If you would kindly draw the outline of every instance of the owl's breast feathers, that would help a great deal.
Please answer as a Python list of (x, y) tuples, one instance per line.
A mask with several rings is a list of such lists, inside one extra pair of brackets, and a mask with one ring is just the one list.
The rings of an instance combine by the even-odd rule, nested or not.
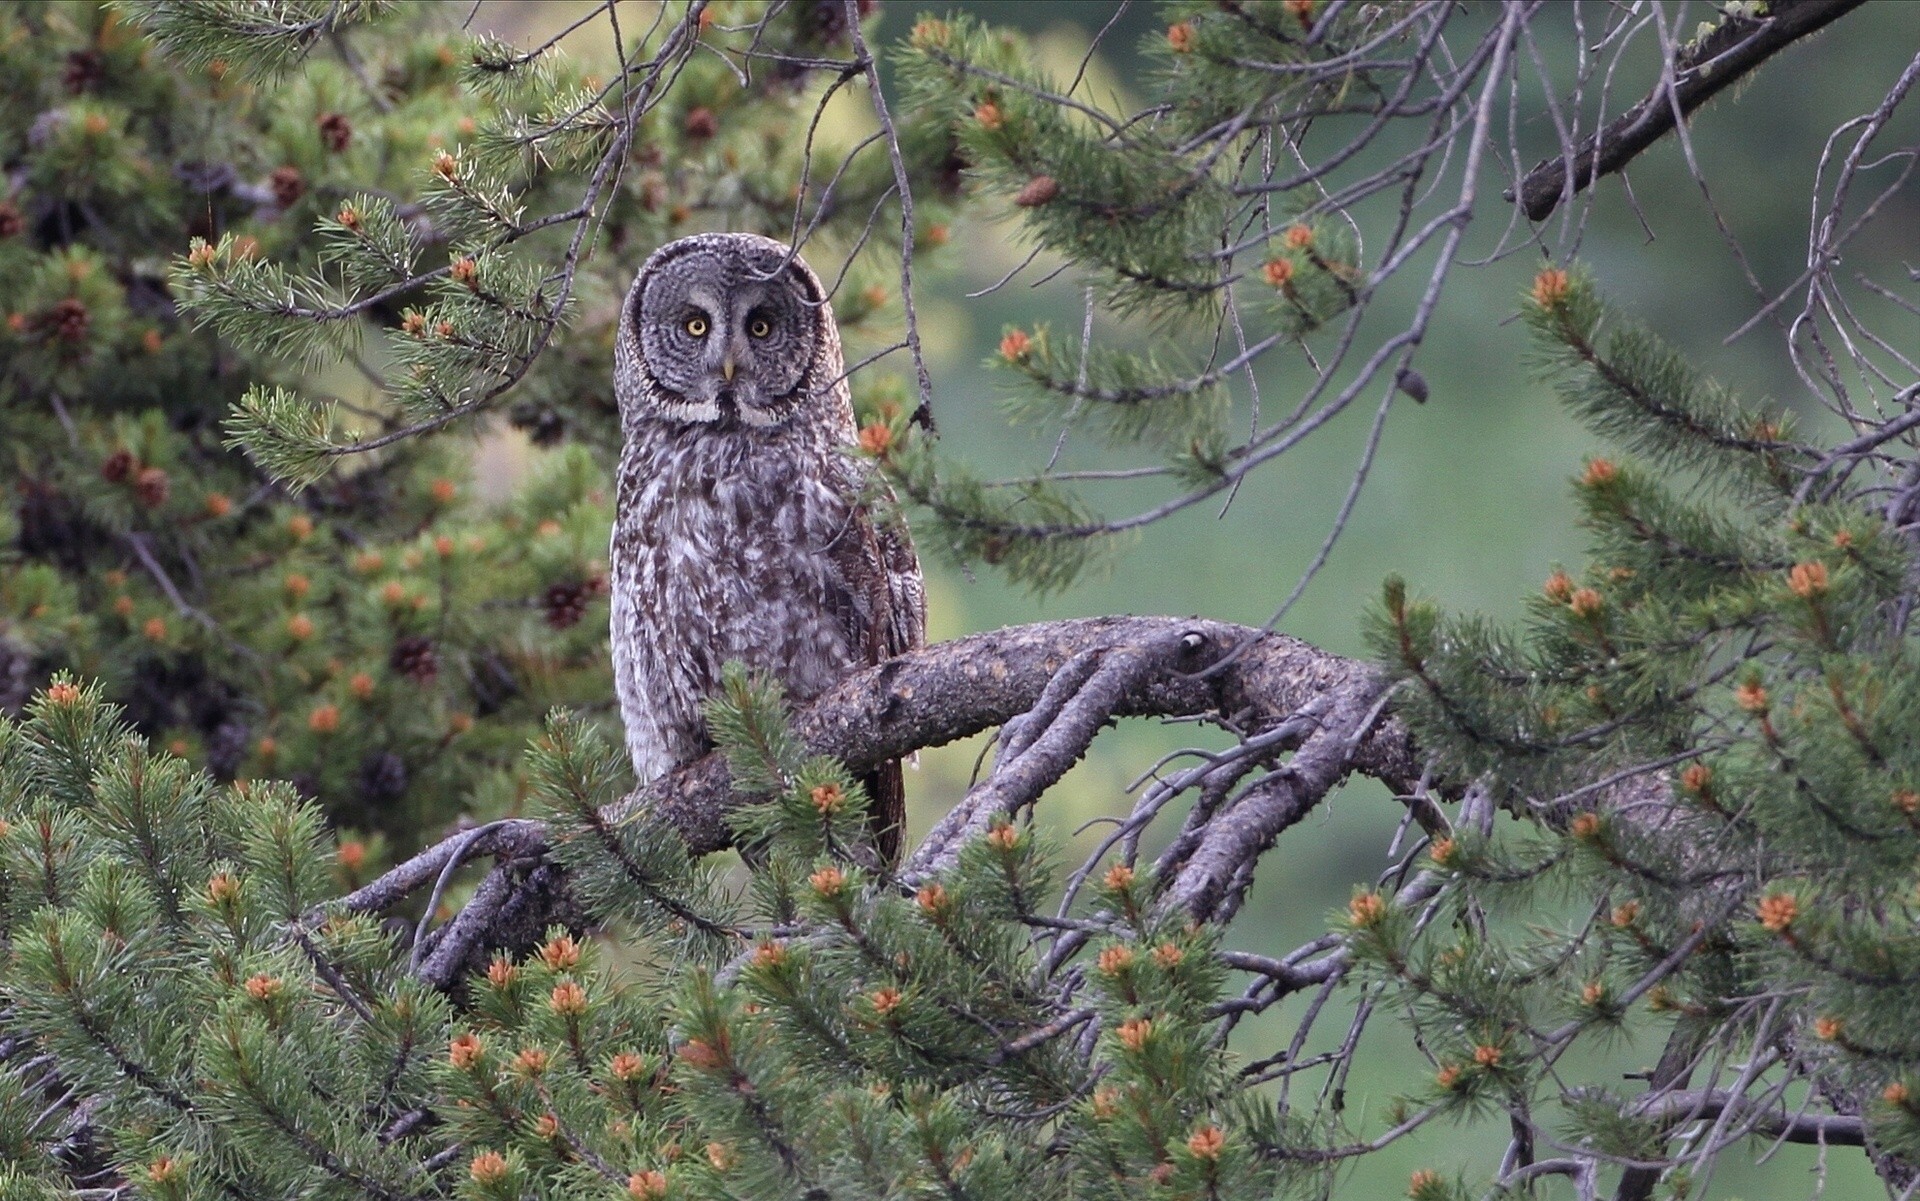
[[(617, 521), (611, 548), (614, 671), (631, 755), (643, 782), (711, 749), (701, 708), (729, 659), (772, 674), (796, 703), (810, 700), (853, 671), (923, 645), (925, 614), (919, 566), (904, 530), (874, 519), (860, 504), (864, 470), (844, 453), (842, 432), (802, 421), (770, 430), (651, 421), (631, 430), (619, 465)], [(897, 763), (869, 778), (883, 849), (891, 855), (903, 808)]]

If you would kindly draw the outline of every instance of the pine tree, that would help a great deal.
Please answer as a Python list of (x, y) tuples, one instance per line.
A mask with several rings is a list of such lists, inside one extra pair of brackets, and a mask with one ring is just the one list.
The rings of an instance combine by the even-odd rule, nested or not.
[[(797, 120), (795, 80), (774, 75), (746, 91), (718, 58), (694, 59), (640, 125), (615, 136), (611, 92), (571, 60), (464, 37), (447, 16), (383, 5), (161, 4), (16, 6), (0, 16), (8, 163), (19, 165), (0, 222), (7, 397), (0, 424), (18, 503), (0, 516), (0, 538), (14, 555), (0, 594), (0, 702), (11, 712), (61, 668), (99, 678), (141, 734), (225, 779), (285, 778), (322, 804), (342, 833), (341, 869), (351, 882), (464, 813), (509, 814), (526, 788), (521, 751), (549, 704), (597, 701), (610, 691), (603, 637), (609, 461), (618, 440), (604, 364), (614, 302), (626, 282), (613, 256), (580, 270), (589, 233), (616, 247), (651, 247), (705, 211), (747, 214), (773, 232), (790, 218), (786, 184), (738, 168), (756, 142), (799, 163), (779, 121)], [(482, 406), (515, 384), (510, 417), (539, 443), (567, 449), (504, 505), (484, 502), (463, 447), (406, 436)], [(796, 11), (777, 24), (767, 49), (821, 52), (845, 33)], [(883, 177), (851, 174), (820, 221), (829, 232), (863, 218)], [(862, 274), (841, 320), (854, 326), (888, 302), (884, 286)]]
[[(1818, 353), (1795, 360), (1850, 429), (1837, 441), (1742, 399), (1608, 303), (1589, 268), (1555, 259), (1518, 301), (1545, 375), (1606, 448), (1577, 477), (1592, 561), (1552, 573), (1515, 628), (1443, 613), (1392, 578), (1367, 623), (1376, 663), (1352, 663), (1276, 633), (1196, 619), (1102, 618), (985, 632), (867, 671), (803, 710), (736, 664), (707, 713), (716, 753), (636, 790), (610, 725), (600, 613), (614, 420), (605, 371), (614, 313), (636, 261), (677, 232), (722, 225), (804, 240), (813, 261), (845, 263), (835, 302), (856, 354), (909, 352), (911, 375), (856, 371), (861, 442), (907, 500), (921, 545), (1044, 589), (1064, 587), (1131, 531), (1235, 486), (1375, 391), (1373, 433), (1327, 544), (1338, 537), (1394, 405), (1428, 399), (1415, 359), (1477, 211), (1510, 202), (1533, 221), (1574, 205), (1710, 98), (1852, 6), (1815, 0), (1729, 6), (1683, 42), (1657, 11), (1572, 35), (1537, 5), (1169, 3), (1148, 43), (1150, 103), (1124, 113), (1047, 74), (1021, 39), (963, 14), (923, 17), (886, 47), (865, 3), (605, 5), (531, 50), (459, 29), (452, 11), (371, 3), (133, 0), (0, 10), (0, 123), (10, 188), (0, 207), (0, 420), (15, 497), (0, 526), (0, 1193), (9, 1196), (585, 1198), (1335, 1196), (1348, 1164), (1452, 1120), (1511, 1130), (1502, 1163), (1421, 1168), (1407, 1186), (1416, 1201), (1528, 1193), (1696, 1196), (1722, 1157), (1771, 1140), (1863, 1148), (1890, 1191), (1911, 1190), (1919, 1161), (1914, 846), (1920, 831), (1920, 681), (1907, 659), (1915, 469), (1907, 362), (1839, 302), (1809, 303), (1811, 329), (1847, 336), (1875, 409)], [(1077, 270), (1089, 307), (1079, 337), (1008, 327), (998, 349), (1017, 419), (1060, 431), (1044, 469), (986, 481), (940, 448), (913, 297), (960, 213), (1013, 215), (1035, 250)], [(1386, 782), (1408, 812), (1394, 866), (1287, 956), (1241, 950), (1235, 921), (1263, 856), (1352, 772)], [(1661, 86), (1491, 199), (1481, 166), (1541, 39), (1574, 37), (1583, 85), (1634, 54), (1635, 21), (1656, 24)], [(1111, 720), (1147, 714), (1211, 722), (1236, 736), (1230, 748), (1163, 765), (1085, 860), (1069, 862), (1032, 813)], [(998, 727), (993, 764), (900, 864), (869, 846), (861, 772), (883, 759)], [(483, 504), (461, 436), (502, 415), (556, 453), (511, 497)], [(1912, 79), (1869, 122), (1816, 229), (1816, 295), (1838, 296), (1847, 186)], [(1381, 1114), (1345, 1104), (1361, 1045), (1426, 1058)], [(1297, 408), (1262, 419), (1254, 365), (1290, 354), (1312, 369)], [(1104, 518), (1086, 492), (1116, 476), (1172, 486), (1152, 508)], [(1629, 1036), (1663, 1047), (1641, 1090), (1622, 1091), (1604, 1049)], [(873, 136), (844, 148), (821, 143), (822, 113), (863, 93)], [(1091, 432), (1133, 467), (1055, 469)], [(589, 23), (612, 36), (600, 76), (561, 44)], [(1297, 1001), (1285, 1045), (1249, 1039), (1243, 1021)], [(1154, 319), (1158, 333), (1094, 338), (1094, 313)], [(1400, 285), (1417, 298), (1386, 334), (1374, 325)], [(731, 846), (750, 864), (744, 885), (709, 854)]]

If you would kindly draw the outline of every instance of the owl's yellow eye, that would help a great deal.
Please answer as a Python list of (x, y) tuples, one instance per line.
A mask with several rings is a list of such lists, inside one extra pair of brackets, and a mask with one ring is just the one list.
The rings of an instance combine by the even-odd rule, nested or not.
[(765, 318), (756, 318), (750, 323), (749, 332), (754, 338), (763, 338), (768, 336), (772, 330), (770, 324)]
[(696, 316), (688, 319), (685, 324), (686, 331), (692, 336), (697, 338), (704, 337), (709, 328), (707, 320), (703, 317)]

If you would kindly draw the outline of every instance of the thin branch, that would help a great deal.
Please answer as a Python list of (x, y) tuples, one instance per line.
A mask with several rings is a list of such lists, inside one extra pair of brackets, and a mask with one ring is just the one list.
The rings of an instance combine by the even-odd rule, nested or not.
[(1671, 100), (1664, 80), (1646, 98), (1585, 140), (1572, 155), (1543, 161), (1531, 170), (1518, 188), (1519, 203), (1528, 220), (1543, 221), (1567, 196), (1588, 188), (1602, 176), (1620, 172), (1636, 157), (1675, 129), (1677, 123), (1780, 51), (1858, 8), (1865, 0), (1774, 0), (1762, 18), (1727, 11), (1720, 25), (1704, 37), (1679, 49), (1671, 68)]

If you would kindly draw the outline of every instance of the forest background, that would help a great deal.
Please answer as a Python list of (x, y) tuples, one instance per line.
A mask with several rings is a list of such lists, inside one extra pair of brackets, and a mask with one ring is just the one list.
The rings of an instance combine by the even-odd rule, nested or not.
[[(1554, 565), (1580, 561), (1586, 541), (1572, 484), (1586, 458), (1607, 449), (1537, 379), (1519, 306), (1541, 260), (1523, 253), (1455, 276), (1419, 359), (1433, 399), (1400, 409), (1386, 427), (1371, 476), (1333, 553), (1280, 628), (1333, 653), (1366, 657), (1360, 615), (1388, 573), (1402, 574), (1447, 610), (1515, 620)], [(929, 561), (931, 641), (1010, 624), (1115, 613), (1192, 614), (1256, 625), (1265, 622), (1315, 555), (1340, 505), (1366, 438), (1371, 410), (1354, 408), (1239, 489), (1230, 507), (1200, 504), (1148, 528), (1128, 551), (1060, 593), (1038, 596), (991, 571), (965, 572)], [(1693, 151), (1756, 276), (1777, 291), (1805, 266), (1808, 198), (1820, 144), (1841, 121), (1875, 107), (1914, 50), (1916, 14), (1894, 2), (1852, 13), (1843, 33), (1810, 39), (1695, 118)], [(1727, 343), (1762, 304), (1725, 242), (1676, 141), (1667, 141), (1633, 163), (1630, 203), (1618, 179), (1601, 182), (1581, 256), (1608, 297), (1741, 396), (1785, 402), (1813, 438), (1838, 424), (1811, 402), (1767, 326)], [(1004, 326), (1076, 328), (1083, 300), (1070, 275), (1051, 280), (1044, 261), (1011, 286), (971, 299), (1026, 257), (1015, 219), (996, 224), (966, 217), (951, 236), (966, 252), (937, 261), (920, 302), (945, 451), (975, 465), (1038, 465), (1051, 450), (1051, 435), (1010, 424), (998, 411), (1007, 376), (993, 368)], [(1313, 853), (1268, 857), (1239, 927), (1251, 950), (1280, 953), (1316, 935), (1356, 882), (1379, 874), (1401, 812), (1377, 782), (1357, 778), (1292, 837)], [(1070, 78), (1107, 22), (1087, 71), (1095, 89), (1137, 99), (1141, 41), (1165, 35), (1155, 6), (1080, 0), (983, 0), (949, 7), (1027, 34), (1045, 70)], [(1063, 835), (1118, 810), (1120, 795), (1161, 755), (1196, 741), (1194, 727), (1133, 722), (1097, 742), (1039, 810), (1041, 820)], [(1430, 1131), (1360, 1161), (1348, 1182), (1355, 1196), (1399, 1196), (1410, 1171), (1431, 1162), (1439, 1144), (1467, 1135), (1448, 1157), (1494, 1159), (1506, 1141), (1503, 1128)], [(962, 794), (990, 735), (924, 753), (921, 773), (909, 780), (910, 845)], [(1782, 1147), (1759, 1169), (1731, 1155), (1711, 1182), (1711, 1198), (1798, 1197), (1821, 1155), (1814, 1147)], [(516, 43), (542, 41), (589, 6), (552, 0), (486, 0), (475, 18)], [(1896, 230), (1920, 230), (1920, 199), (1905, 189), (1857, 249), (1863, 259), (1920, 260), (1920, 244), (1878, 244)], [(1422, 1064), (1368, 1060), (1355, 1070), (1354, 1101), (1383, 1100)], [(1828, 1159), (1830, 1196), (1867, 1196), (1880, 1188), (1864, 1159), (1846, 1153)], [(917, 14), (947, 9), (894, 2), (883, 6), (875, 45), (905, 37)], [(483, 460), (504, 484), (531, 453), (507, 431)], [(1241, 1037), (1285, 1039), (1299, 1003), (1260, 1014)], [(1152, 490), (1120, 484), (1102, 495), (1116, 514), (1151, 504)], [(1484, 256), (1505, 231), (1488, 219), (1469, 232), (1463, 260)], [(1616, 1049), (1629, 1068), (1659, 1053), (1651, 1043)], [(1617, 80), (1620, 95), (1639, 95), (1652, 76)], [(863, 114), (850, 102), (834, 115), (853, 123)], [(1262, 387), (1288, 396), (1277, 369)], [(1122, 328), (1097, 315), (1097, 335)], [(1920, 136), (1909, 113), (1905, 142)]]
[[(1530, 369), (1520, 301), (1542, 262), (1526, 250), (1455, 276), (1419, 359), (1429, 399), (1396, 409), (1343, 539), (1281, 628), (1332, 652), (1365, 657), (1360, 618), (1387, 573), (1401, 573), (1448, 611), (1516, 617), (1555, 564), (1579, 562), (1584, 543), (1570, 481), (1603, 445), (1580, 427)], [(933, 640), (1021, 622), (1106, 613), (1191, 613), (1257, 625), (1267, 619), (1317, 551), (1339, 507), (1367, 434), (1367, 413), (1351, 410), (1270, 469), (1254, 474), (1226, 508), (1200, 504), (1149, 528), (1108, 567), (1055, 594), (1035, 597), (989, 570), (953, 570), (929, 555)], [(1874, 107), (1913, 50), (1912, 15), (1886, 3), (1849, 16), (1843, 34), (1811, 38), (1694, 119), (1692, 150), (1767, 297), (1795, 278), (1805, 261), (1807, 201), (1821, 142), (1840, 121)], [(1611, 300), (1745, 397), (1784, 399), (1814, 440), (1832, 433), (1765, 330), (1723, 343), (1763, 303), (1724, 242), (1676, 143), (1668, 141), (1633, 164), (1631, 200), (1618, 180), (1603, 180), (1579, 257)], [(949, 251), (929, 256), (918, 296), (945, 454), (987, 469), (1045, 462), (1052, 439), (1009, 424), (999, 407), (1008, 374), (989, 369), (1005, 327), (1078, 329), (1083, 298), (1071, 274), (1053, 279), (1045, 261), (1011, 285), (971, 299), (1024, 258), (1015, 222), (986, 223), (967, 215), (948, 231)], [(1376, 783), (1355, 782), (1265, 862), (1237, 936), (1251, 951), (1283, 951), (1321, 931), (1355, 884), (1378, 876), (1402, 812)], [(1130, 97), (1145, 63), (1135, 48), (1166, 33), (1153, 5), (981, 3), (958, 6), (985, 21), (1026, 30), (1045, 68), (1062, 77), (1075, 72), (1095, 30), (1113, 20), (1086, 70), (1095, 89)], [(1060, 834), (1125, 808), (1124, 792), (1161, 754), (1200, 739), (1192, 727), (1132, 723), (1100, 742), (1038, 812)], [(1505, 1131), (1474, 1127), (1464, 1140), (1440, 1125), (1363, 1161), (1346, 1183), (1356, 1196), (1400, 1194), (1412, 1167), (1497, 1156)], [(979, 738), (930, 752), (910, 786), (912, 840), (963, 794), (985, 743)], [(549, 455), (501, 421), (452, 434), (479, 438), (475, 481), (483, 494), (503, 497)], [(519, 46), (539, 43), (589, 9), (585, 4), (487, 0), (470, 20)], [(1852, 253), (1869, 262), (1911, 262), (1898, 231), (1920, 228), (1911, 193), (1902, 193)], [(1381, 1103), (1420, 1062), (1363, 1057), (1349, 1088), (1356, 1111)], [(1864, 1162), (1849, 1153), (1828, 1165), (1831, 1196), (1866, 1195), (1876, 1187)], [(1244, 1046), (1282, 1039), (1297, 1017), (1298, 1001), (1253, 1018), (1239, 1036)], [(1813, 1167), (1818, 1151), (1786, 1147), (1768, 1172), (1784, 1196), (1804, 1195), (1793, 1166)], [(1499, 243), (1505, 213), (1491, 203), (1470, 232), (1461, 258), (1471, 261)], [(1713, 1197), (1771, 1196), (1731, 1157), (1712, 1182)], [(888, 46), (905, 36), (920, 6), (886, 6), (871, 41)], [(838, 142), (859, 136), (858, 103), (831, 107), (826, 132)], [(570, 55), (611, 62), (596, 22), (565, 43)], [(1637, 1066), (1658, 1047), (1625, 1043), (1612, 1051), (1622, 1067)], [(1112, 512), (1127, 512), (1146, 497), (1120, 485), (1105, 495)], [(312, 382), (351, 400), (358, 381), (345, 371)], [(1622, 96), (1640, 95), (1652, 81), (1626, 72), (1613, 84)], [(1277, 363), (1262, 389), (1286, 398), (1291, 383)], [(1911, 112), (1887, 141), (1914, 144)], [(1106, 338), (1127, 328), (1100, 314), (1095, 330)]]

